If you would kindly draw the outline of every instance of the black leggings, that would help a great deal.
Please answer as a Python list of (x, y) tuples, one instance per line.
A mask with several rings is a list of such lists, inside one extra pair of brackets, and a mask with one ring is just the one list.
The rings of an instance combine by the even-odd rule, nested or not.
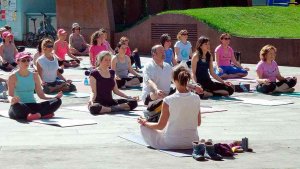
[(42, 117), (43, 116), (54, 113), (60, 106), (62, 103), (61, 99), (56, 98), (51, 100), (39, 103), (18, 103), (11, 105), (10, 109), (9, 110), (9, 117), (12, 119), (26, 119), (28, 115), (29, 114), (33, 114), (40, 113)]
[(132, 56), (130, 57), (131, 61), (131, 66), (134, 62), (136, 64), (134, 65), (140, 69), (142, 68), (141, 65), (140, 57), (138, 53), (136, 52), (132, 53)]
[(125, 85), (126, 81), (129, 81), (133, 79), (134, 78), (138, 78), (139, 82), (142, 83), (143, 81), (143, 77), (142, 77), (132, 76), (134, 77), (122, 78), (120, 79), (122, 80), (116, 80), (118, 88), (120, 88)]
[[(96, 114), (100, 114), (100, 112), (102, 108), (102, 106), (109, 107), (118, 106), (116, 105), (127, 103), (129, 105), (130, 109), (131, 110), (135, 109), (137, 106), (138, 105), (136, 100), (128, 99), (114, 99), (113, 102), (101, 104), (102, 103), (93, 103), (93, 104), (89, 106), (89, 110), (91, 114), (95, 115)], [(121, 111), (123, 110), (118, 110)]]
[(232, 95), (234, 92), (234, 88), (230, 86), (228, 86), (224, 84), (218, 82), (208, 81), (209, 82), (201, 83), (202, 88), (203, 88), (204, 91), (205, 89), (205, 91), (213, 93), (214, 96), (220, 96), (220, 94), (216, 93), (214, 92), (218, 90), (223, 90), (227, 91), (229, 95)]
[(262, 93), (266, 93), (265, 94), (273, 92), (276, 88), (276, 87), (280, 87), (281, 85), (286, 84), (291, 88), (295, 86), (297, 82), (297, 78), (285, 78), (287, 79), (277, 82), (272, 82), (268, 84), (258, 84), (256, 87), (257, 91)]

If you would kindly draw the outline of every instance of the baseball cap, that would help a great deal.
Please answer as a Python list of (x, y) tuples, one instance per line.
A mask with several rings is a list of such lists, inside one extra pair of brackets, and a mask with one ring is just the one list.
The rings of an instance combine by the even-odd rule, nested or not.
[(72, 29), (77, 28), (75, 27), (79, 27), (81, 26), (77, 23), (73, 23), (72, 25)]
[(2, 38), (6, 39), (4, 38), (8, 37), (13, 37), (13, 34), (9, 33), (11, 32), (6, 31), (2, 33)]
[(59, 29), (58, 31), (58, 35), (62, 35), (68, 33), (63, 29)]
[(21, 53), (17, 53), (17, 55), (15, 57), (15, 61), (17, 61), (24, 58), (30, 58), (32, 61), (31, 53), (27, 52), (19, 52)]

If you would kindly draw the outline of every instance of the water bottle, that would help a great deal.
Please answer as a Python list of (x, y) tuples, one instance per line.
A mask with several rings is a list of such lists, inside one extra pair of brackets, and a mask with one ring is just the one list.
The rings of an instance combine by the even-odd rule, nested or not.
[(89, 81), (87, 77), (85, 77), (84, 81), (84, 85), (88, 86), (89, 85)]

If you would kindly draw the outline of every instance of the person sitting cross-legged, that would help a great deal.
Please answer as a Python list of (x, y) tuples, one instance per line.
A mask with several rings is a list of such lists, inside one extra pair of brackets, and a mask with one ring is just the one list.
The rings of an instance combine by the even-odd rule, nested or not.
[(173, 81), (177, 89), (176, 93), (166, 97), (163, 99), (161, 115), (157, 123), (153, 122), (149, 122), (145, 119), (140, 117), (137, 122), (140, 124), (141, 133), (146, 143), (152, 147), (158, 149), (185, 149), (192, 148), (192, 142), (199, 140), (197, 128), (201, 123), (200, 103), (200, 99), (198, 95), (193, 93), (189, 91), (188, 87), (188, 83), (191, 78), (190, 72), (181, 66), (174, 70), (173, 75)]
[[(118, 88), (122, 88), (131, 87), (140, 86), (140, 82), (141, 84), (143, 79), (132, 67), (131, 64), (129, 57), (125, 55), (127, 47), (127, 45), (123, 42), (119, 42), (117, 46), (118, 49), (118, 53), (113, 57), (112, 62), (111, 69), (115, 71), (116, 73), (116, 80), (118, 87)], [(135, 76), (129, 76), (128, 74), (130, 73), (134, 75)]]
[(53, 93), (60, 92), (58, 91), (69, 92), (75, 91), (77, 90), (75, 85), (74, 84), (73, 85), (71, 80), (66, 80), (58, 70), (59, 70), (58, 60), (57, 59), (52, 52), (53, 50), (53, 44), (52, 40), (48, 39), (44, 39), (42, 43), (42, 51), (43, 55), (38, 58), (37, 63), (37, 70), (43, 82), (43, 84), (42, 82), (44, 92), (48, 94)]
[[(277, 64), (275, 60), (276, 54), (276, 50), (277, 50), (274, 46), (270, 45), (266, 45), (261, 49), (260, 54), (260, 59), (261, 59), (257, 65), (256, 70), (258, 78), (257, 80), (258, 84), (256, 88), (258, 92), (264, 93), (266, 94), (276, 92), (292, 92), (296, 89), (292, 88), (296, 85), (297, 81), (297, 77), (286, 77), (286, 78), (281, 75)], [(278, 82), (275, 82), (277, 78)]]
[[(8, 83), (8, 98), (11, 105), (9, 111), (9, 117), (13, 119), (20, 119), (29, 120), (29, 121), (38, 119), (43, 118), (51, 118), (54, 116), (54, 112), (59, 108), (62, 103), (61, 99), (62, 95), (62, 92), (60, 92), (54, 97), (49, 97), (45, 95), (42, 89), (40, 80), (39, 75), (28, 70), (29, 65), (32, 60), (31, 56), (28, 53), (22, 52), (17, 54), (16, 58), (16, 62), (18, 65), (18, 69), (9, 76)], [(34, 96), (34, 90), (41, 99), (48, 100), (40, 103), (36, 103)]]
[[(102, 51), (97, 55), (96, 64), (96, 68), (90, 72), (90, 84), (92, 92), (89, 101), (88, 106), (90, 113), (94, 115), (119, 111), (127, 111), (135, 109), (137, 107), (137, 103), (138, 97), (132, 97), (125, 94), (118, 89), (115, 78), (115, 71), (110, 69), (111, 63), (111, 53), (107, 51)], [(112, 92), (117, 95), (127, 99), (113, 99)]]
[(249, 68), (243, 68), (241, 65), (235, 58), (233, 49), (229, 46), (231, 38), (229, 34), (225, 33), (220, 36), (220, 40), (221, 44), (215, 49), (216, 66), (215, 71), (216, 74), (223, 79), (234, 78), (239, 78), (244, 77), (248, 75)]

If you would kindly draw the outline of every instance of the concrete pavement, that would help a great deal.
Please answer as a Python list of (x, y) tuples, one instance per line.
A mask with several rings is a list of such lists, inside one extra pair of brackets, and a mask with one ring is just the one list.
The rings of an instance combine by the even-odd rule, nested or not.
[[(106, 169), (113, 168), (132, 169), (151, 168), (166, 169), (177, 168), (181, 169), (202, 168), (245, 168), (249, 169), (258, 168), (300, 168), (300, 162), (298, 161), (300, 154), (300, 135), (299, 131), (300, 127), (300, 98), (284, 96), (273, 96), (256, 93), (242, 93), (237, 95), (252, 98), (284, 100), (292, 100), (294, 104), (278, 106), (263, 106), (212, 100), (201, 100), (201, 104), (218, 108), (225, 108), (229, 111), (204, 114), (202, 116), (202, 125), (198, 128), (200, 138), (208, 139), (211, 138), (215, 142), (227, 142), (233, 140), (239, 140), (243, 137), (248, 137), (250, 146), (256, 153), (243, 153), (239, 154), (232, 160), (197, 162), (191, 157), (178, 158), (127, 141), (118, 137), (119, 135), (133, 133), (139, 133), (139, 126), (135, 119), (118, 117), (107, 115), (93, 116), (84, 112), (72, 111), (60, 109), (55, 116), (77, 119), (93, 119), (99, 123), (96, 125), (92, 125), (63, 128), (31, 123), (21, 123), (5, 118), (0, 117), (0, 169), (42, 169), (47, 168), (64, 169), (94, 169), (102, 168)], [(62, 107), (73, 105), (83, 105), (87, 103), (88, 98), (75, 99), (64, 97)], [(82, 70), (66, 69), (65, 76), (71, 79), (83, 79), (84, 75)], [(282, 75), (297, 75), (299, 80), (300, 72), (300, 68), (288, 67), (280, 67)], [(88, 92), (89, 88), (83, 85), (83, 82), (76, 82), (79, 91), (84, 92)], [(247, 65), (251, 69), (249, 77), (254, 77), (255, 65)], [(7, 110), (10, 104), (0, 103), (0, 110)], [(130, 95), (139, 95), (141, 91), (133, 91), (125, 90)], [(149, 58), (142, 58), (143, 63), (148, 62)], [(297, 83), (296, 89), (299, 91), (300, 87)]]

